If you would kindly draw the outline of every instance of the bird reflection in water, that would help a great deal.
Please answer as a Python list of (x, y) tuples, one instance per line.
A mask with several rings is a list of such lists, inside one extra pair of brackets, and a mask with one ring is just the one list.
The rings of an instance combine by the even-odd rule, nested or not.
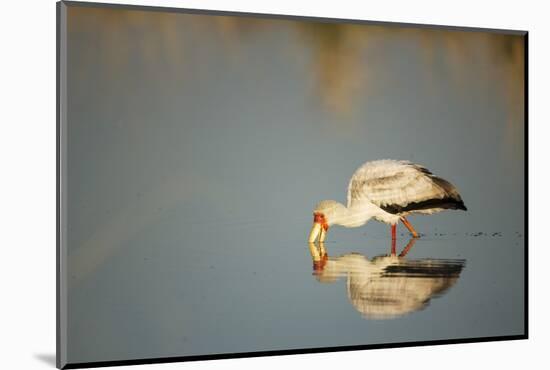
[(346, 278), (347, 294), (352, 305), (364, 317), (368, 319), (393, 319), (426, 308), (432, 298), (443, 295), (456, 283), (465, 264), (465, 260), (457, 259), (406, 259), (407, 255), (417, 240), (412, 238), (400, 254), (396, 253), (395, 241), (392, 241), (391, 254), (375, 257), (370, 260), (360, 253), (351, 253), (336, 257), (329, 257), (324, 243), (315, 244), (309, 242), (309, 247), (313, 261), (314, 274), (320, 283), (332, 283), (341, 278)]

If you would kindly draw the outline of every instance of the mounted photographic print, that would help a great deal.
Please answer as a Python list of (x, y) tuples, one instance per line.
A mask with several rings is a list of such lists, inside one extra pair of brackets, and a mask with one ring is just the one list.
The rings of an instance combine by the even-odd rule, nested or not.
[(527, 338), (527, 112), (527, 32), (331, 19), (72, 2), (58, 2), (58, 257), (57, 366), (63, 368), (318, 352)]

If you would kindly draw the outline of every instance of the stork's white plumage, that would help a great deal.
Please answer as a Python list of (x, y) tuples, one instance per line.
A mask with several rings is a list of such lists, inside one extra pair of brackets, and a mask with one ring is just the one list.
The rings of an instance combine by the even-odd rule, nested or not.
[(351, 178), (348, 187), (347, 206), (332, 200), (321, 201), (314, 210), (314, 224), (309, 237), (309, 242), (314, 242), (318, 239), (323, 242), (330, 225), (340, 225), (346, 227), (358, 227), (363, 225), (372, 218), (391, 225), (392, 240), (396, 238), (396, 225), (401, 220), (415, 238), (419, 236), (405, 217), (410, 214), (432, 214), (447, 209), (454, 209), (467, 210), (455, 186), (443, 179), (434, 175), (423, 166), (406, 161), (384, 160), (367, 162), (357, 169)]

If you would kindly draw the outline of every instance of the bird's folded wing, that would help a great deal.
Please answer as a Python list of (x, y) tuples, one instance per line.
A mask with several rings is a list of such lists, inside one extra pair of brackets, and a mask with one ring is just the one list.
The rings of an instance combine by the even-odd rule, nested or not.
[(460, 197), (452, 184), (431, 174), (426, 168), (407, 162), (394, 162), (383, 167), (365, 166), (356, 171), (350, 182), (348, 189), (348, 206), (352, 206), (356, 202), (367, 200), (382, 208), (402, 208), (413, 203), (417, 204), (431, 200), (452, 200), (461, 201)]

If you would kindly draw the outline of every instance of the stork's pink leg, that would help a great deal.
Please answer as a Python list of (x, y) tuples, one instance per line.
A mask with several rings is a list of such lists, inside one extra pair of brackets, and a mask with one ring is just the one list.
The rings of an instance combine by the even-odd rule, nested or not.
[(392, 224), (391, 227), (391, 241), (392, 239), (391, 246), (391, 255), (394, 256), (396, 255), (396, 230), (397, 224)]
[(419, 236), (415, 229), (413, 227), (405, 217), (401, 217), (401, 220), (403, 223), (407, 228), (410, 232), (412, 234), (413, 238), (418, 238)]

